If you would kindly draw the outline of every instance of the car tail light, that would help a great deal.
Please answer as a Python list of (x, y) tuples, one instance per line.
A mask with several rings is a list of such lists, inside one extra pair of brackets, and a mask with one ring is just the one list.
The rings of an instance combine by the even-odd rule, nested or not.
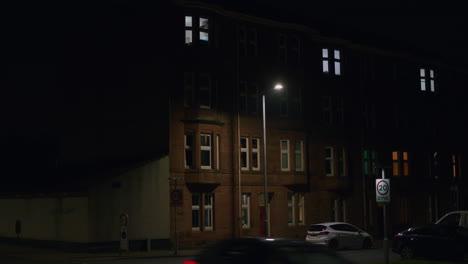
[(183, 261), (183, 264), (199, 264), (199, 262), (195, 261)]
[(323, 231), (318, 234), (319, 235), (327, 235), (330, 233), (327, 231)]

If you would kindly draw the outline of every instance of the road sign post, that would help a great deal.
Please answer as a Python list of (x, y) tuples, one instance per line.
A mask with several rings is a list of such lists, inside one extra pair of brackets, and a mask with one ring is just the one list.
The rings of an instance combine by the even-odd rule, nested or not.
[(122, 213), (120, 216), (121, 233), (120, 238), (120, 253), (129, 251), (128, 238), (127, 228), (129, 219), (129, 217), (127, 213)]
[(383, 167), (382, 170), (382, 178), (380, 179), (376, 179), (376, 201), (379, 202), (383, 203), (383, 207), (384, 229), (384, 242), (383, 240), (384, 252), (385, 264), (389, 264), (389, 246), (387, 232), (387, 223), (386, 208), (386, 204), (390, 202), (390, 181), (389, 179), (385, 179), (385, 171)]

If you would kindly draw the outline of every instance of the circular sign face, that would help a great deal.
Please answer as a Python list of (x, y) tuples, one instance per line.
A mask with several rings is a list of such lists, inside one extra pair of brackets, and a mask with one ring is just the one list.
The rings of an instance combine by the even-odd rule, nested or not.
[(176, 203), (181, 202), (182, 202), (183, 195), (182, 190), (176, 189), (171, 191), (171, 201)]
[(121, 227), (122, 226), (127, 226), (128, 224), (128, 214), (124, 213), (123, 212), (120, 216)]
[(377, 186), (376, 186), (378, 194), (383, 195), (387, 195), (389, 191), (390, 188), (388, 182), (384, 180), (380, 180), (377, 184)]

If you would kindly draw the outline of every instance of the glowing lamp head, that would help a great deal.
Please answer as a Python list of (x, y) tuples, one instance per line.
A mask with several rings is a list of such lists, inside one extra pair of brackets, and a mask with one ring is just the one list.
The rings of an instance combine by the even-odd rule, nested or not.
[(274, 88), (275, 90), (279, 90), (283, 89), (283, 85), (279, 83), (275, 85)]

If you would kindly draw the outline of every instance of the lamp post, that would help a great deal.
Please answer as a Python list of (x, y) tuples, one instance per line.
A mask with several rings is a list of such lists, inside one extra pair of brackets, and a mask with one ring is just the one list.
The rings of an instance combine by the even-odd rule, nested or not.
[[(262, 101), (263, 123), (263, 139), (264, 145), (263, 143), (264, 159), (264, 199), (265, 227), (264, 225), (265, 231), (265, 237), (269, 237), (269, 228), (268, 223), (269, 225), (268, 208), (268, 200), (269, 198), (267, 190), (267, 166), (266, 135), (266, 117), (265, 104), (266, 106), (265, 92), (262, 96)], [(280, 84), (276, 84), (274, 87), (275, 90), (280, 90), (284, 87)]]

